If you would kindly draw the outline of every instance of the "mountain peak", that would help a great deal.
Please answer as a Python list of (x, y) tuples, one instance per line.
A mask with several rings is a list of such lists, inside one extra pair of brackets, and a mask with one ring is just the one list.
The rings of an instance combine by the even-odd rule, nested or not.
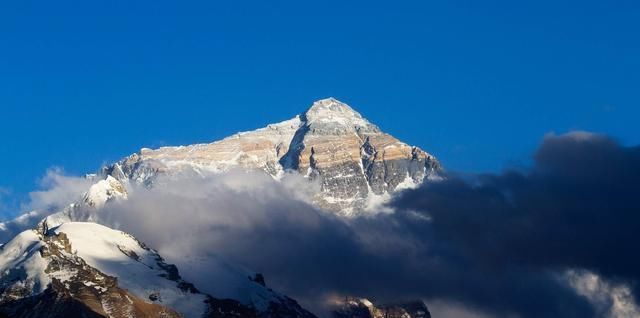
[(308, 110), (300, 115), (300, 120), (302, 120), (306, 127), (312, 130), (314, 134), (327, 135), (338, 135), (351, 134), (357, 131), (379, 132), (379, 128), (368, 121), (359, 113), (346, 104), (331, 97), (316, 101)]
[(348, 118), (363, 119), (362, 116), (348, 105), (332, 97), (322, 99), (315, 102), (303, 114), (305, 119), (310, 122), (317, 120), (328, 121), (339, 118)]
[(380, 130), (348, 105), (334, 98), (327, 98), (316, 101), (305, 111), (292, 119), (247, 132), (243, 132), (212, 143), (142, 150), (105, 169), (105, 173), (122, 180), (124, 185), (129, 181), (151, 187), (158, 175), (183, 173), (199, 175), (207, 172), (218, 173), (237, 168), (249, 170), (261, 170), (278, 180), (288, 171), (296, 171), (303, 176), (320, 182), (320, 190), (309, 200), (321, 208), (345, 215), (355, 215), (384, 200), (389, 194), (397, 189), (417, 186), (425, 179), (436, 178), (441, 170), (439, 163), (433, 156), (417, 147), (413, 147)]
[(309, 110), (319, 108), (332, 109), (336, 110), (339, 108), (346, 108), (352, 111), (351, 107), (344, 103), (333, 97), (330, 97), (326, 98), (315, 101), (309, 109)]

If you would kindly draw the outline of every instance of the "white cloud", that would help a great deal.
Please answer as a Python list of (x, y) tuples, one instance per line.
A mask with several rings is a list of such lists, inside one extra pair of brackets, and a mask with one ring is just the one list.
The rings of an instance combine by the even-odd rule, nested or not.
[(65, 175), (61, 168), (50, 168), (39, 182), (40, 190), (34, 191), (29, 194), (30, 201), (23, 205), (23, 210), (47, 210), (58, 209), (78, 200), (81, 196), (92, 184), (92, 180), (82, 177)]
[(601, 311), (602, 315), (611, 318), (631, 318), (640, 317), (640, 308), (636, 302), (630, 288), (626, 284), (609, 282), (596, 274), (585, 270), (570, 270), (565, 275), (570, 285), (575, 288), (578, 293), (585, 296)]
[[(92, 181), (86, 178), (65, 175), (62, 169), (58, 168), (50, 168), (40, 181), (39, 185), (41, 189), (29, 193), (29, 200), (21, 204), (12, 204), (11, 207), (16, 206), (21, 206), (15, 209), (22, 213), (13, 219), (0, 223), (0, 242), (6, 242), (14, 236), (22, 231), (33, 227), (46, 216), (63, 208), (79, 199), (82, 195), (91, 185)], [(0, 210), (2, 210), (2, 193), (0, 193)], [(11, 211), (13, 214), (17, 211)]]

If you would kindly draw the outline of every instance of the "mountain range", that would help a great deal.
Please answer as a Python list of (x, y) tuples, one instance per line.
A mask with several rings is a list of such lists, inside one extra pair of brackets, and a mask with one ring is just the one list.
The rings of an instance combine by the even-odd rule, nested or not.
[[(212, 143), (151, 149), (145, 148), (114, 163), (103, 166), (98, 172), (85, 177), (91, 184), (76, 200), (61, 208), (30, 211), (13, 220), (0, 223), (0, 238), (4, 242), (0, 251), (0, 314), (9, 317), (315, 317), (294, 300), (268, 287), (262, 274), (233, 269), (226, 272), (231, 291), (222, 297), (201, 291), (197, 281), (184, 281), (176, 265), (168, 264), (157, 251), (136, 239), (133, 235), (98, 224), (101, 210), (111, 203), (130, 199), (132, 186), (152, 189), (160, 182), (171, 182), (172, 176), (189, 176), (197, 178), (212, 174), (222, 174), (233, 170), (261, 172), (278, 181), (288, 174), (298, 175), (318, 186), (309, 198), (309, 203), (340, 218), (352, 218), (368, 214), (401, 189), (417, 187), (427, 179), (439, 179), (443, 168), (434, 156), (417, 147), (409, 145), (382, 131), (349, 106), (333, 98), (327, 98), (316, 102), (304, 112), (291, 119), (248, 132), (242, 132)], [(389, 305), (376, 305), (365, 299), (347, 298), (334, 313), (334, 317), (431, 317), (423, 302)]]

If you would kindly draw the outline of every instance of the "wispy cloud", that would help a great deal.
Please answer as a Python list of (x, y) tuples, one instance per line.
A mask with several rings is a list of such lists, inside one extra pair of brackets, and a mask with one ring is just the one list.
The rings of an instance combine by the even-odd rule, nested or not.
[(65, 174), (62, 168), (54, 167), (46, 171), (48, 172), (39, 180), (40, 189), (29, 193), (29, 201), (23, 204), (22, 210), (53, 210), (58, 209), (78, 200), (81, 196), (92, 184), (92, 180), (83, 177), (71, 176)]
[[(39, 182), (40, 189), (29, 193), (29, 199), (25, 202), (19, 202), (13, 198), (8, 199), (4, 202), (11, 202), (5, 206), (11, 214), (22, 213), (15, 218), (0, 223), (0, 241), (5, 242), (20, 232), (33, 227), (46, 216), (62, 209), (71, 203), (76, 202), (80, 199), (82, 195), (90, 186), (92, 181), (86, 178), (66, 175), (61, 168), (50, 168)], [(3, 193), (0, 192), (0, 210), (2, 209)], [(11, 193), (5, 192), (5, 196)]]

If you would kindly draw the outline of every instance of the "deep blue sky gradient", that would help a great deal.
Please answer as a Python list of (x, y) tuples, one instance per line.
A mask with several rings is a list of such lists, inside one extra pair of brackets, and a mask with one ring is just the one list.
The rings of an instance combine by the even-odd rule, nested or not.
[(333, 96), (350, 104), (382, 129), (439, 157), (447, 169), (471, 172), (501, 169), (505, 166), (525, 164), (544, 133), (580, 129), (610, 134), (627, 144), (640, 143), (640, 16), (640, 1), (539, 1), (527, 4), (522, 1), (94, 1), (15, 1), (0, 3), (0, 186), (4, 204), (0, 211), (7, 216), (35, 185), (46, 169), (57, 165), (72, 175), (95, 171), (99, 166), (146, 147), (206, 142), (289, 118), (304, 110), (316, 99)]

